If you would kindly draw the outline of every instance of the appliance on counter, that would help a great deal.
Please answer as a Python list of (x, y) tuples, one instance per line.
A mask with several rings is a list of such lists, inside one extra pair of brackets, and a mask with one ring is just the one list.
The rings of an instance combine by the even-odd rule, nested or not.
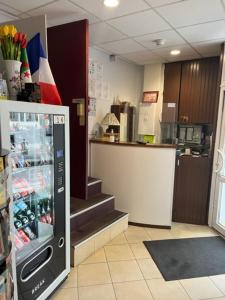
[(11, 192), (13, 200), (13, 214), (15, 249), (18, 295), (18, 299), (46, 299), (66, 278), (70, 270), (70, 211), (69, 206), (70, 200), (69, 195), (70, 191), (69, 182), (69, 112), (67, 107), (10, 101), (0, 101), (1, 146), (10, 150), (10, 158), (12, 166), (11, 179)]
[(12, 211), (12, 201), (9, 194), (9, 174), (8, 157), (9, 151), (3, 150), (1, 148), (0, 153), (0, 299), (5, 300), (10, 300), (16, 298), (15, 289), (16, 291), (16, 284), (15, 277), (16, 279), (15, 262), (15, 254), (12, 236), (13, 226), (13, 218), (11, 213)]

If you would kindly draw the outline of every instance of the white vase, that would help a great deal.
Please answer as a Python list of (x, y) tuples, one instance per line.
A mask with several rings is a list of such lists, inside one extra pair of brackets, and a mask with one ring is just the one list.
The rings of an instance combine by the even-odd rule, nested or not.
[(5, 66), (6, 75), (8, 88), (9, 94), (9, 99), (14, 100), (18, 99), (17, 98), (17, 95), (21, 88), (20, 74), (21, 62), (16, 60), (4, 60)]

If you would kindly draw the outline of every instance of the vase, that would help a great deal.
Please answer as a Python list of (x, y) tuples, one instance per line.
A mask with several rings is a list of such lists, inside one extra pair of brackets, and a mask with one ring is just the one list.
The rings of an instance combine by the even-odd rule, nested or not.
[(16, 100), (18, 92), (21, 91), (20, 71), (21, 66), (21, 62), (16, 60), (4, 60), (5, 65), (5, 69), (7, 82), (9, 95), (9, 99), (14, 100)]

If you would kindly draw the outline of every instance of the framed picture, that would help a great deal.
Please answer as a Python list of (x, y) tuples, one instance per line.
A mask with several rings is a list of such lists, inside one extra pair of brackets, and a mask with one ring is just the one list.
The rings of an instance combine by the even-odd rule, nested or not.
[(143, 95), (143, 103), (157, 103), (158, 99), (158, 95), (160, 93), (157, 91), (146, 91), (148, 92), (144, 92)]

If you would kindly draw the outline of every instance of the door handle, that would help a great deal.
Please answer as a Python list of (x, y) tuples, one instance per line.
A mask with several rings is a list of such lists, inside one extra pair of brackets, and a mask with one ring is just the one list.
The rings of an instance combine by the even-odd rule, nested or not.
[(224, 163), (224, 153), (221, 151), (223, 150), (217, 149), (217, 151), (219, 155), (218, 156), (218, 160), (221, 155), (222, 160), (222, 164), (220, 166), (219, 161), (216, 163), (217, 169), (216, 168), (214, 172), (217, 173), (218, 173), (223, 169)]

